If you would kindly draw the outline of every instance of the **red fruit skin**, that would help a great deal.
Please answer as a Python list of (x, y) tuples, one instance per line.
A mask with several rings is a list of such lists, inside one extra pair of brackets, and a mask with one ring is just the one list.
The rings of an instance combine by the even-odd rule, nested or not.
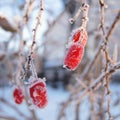
[(78, 30), (76, 30), (72, 37), (72, 41), (74, 42), (78, 42), (79, 41), (81, 36), (81, 32), (79, 28)]
[(70, 48), (69, 48), (67, 53), (65, 57), (64, 63), (64, 67), (65, 67), (70, 70), (75, 70), (77, 68), (81, 61), (83, 57), (84, 53), (84, 46), (83, 45), (74, 43), (73, 46), (72, 44)]
[(21, 104), (23, 102), (24, 98), (23, 92), (21, 88), (15, 88), (13, 92), (13, 97), (16, 104)]
[(31, 85), (29, 89), (30, 97), (31, 97), (34, 104), (35, 105), (40, 108), (44, 108), (47, 104), (48, 103), (47, 94), (46, 85), (44, 81), (37, 81), (39, 80), (36, 81)]
[(85, 29), (78, 29), (73, 33), (72, 38), (71, 38), (74, 43), (78, 42), (82, 45), (85, 46), (88, 38), (87, 33)]

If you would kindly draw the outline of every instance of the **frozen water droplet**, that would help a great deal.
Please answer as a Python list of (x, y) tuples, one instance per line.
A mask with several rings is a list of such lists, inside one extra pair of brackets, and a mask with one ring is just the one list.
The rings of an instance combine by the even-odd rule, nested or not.
[(74, 19), (72, 18), (70, 18), (69, 21), (72, 25), (74, 23)]
[(70, 41), (66, 44), (66, 48), (69, 48), (73, 43), (74, 42)]
[(29, 85), (31, 83), (27, 81), (24, 81), (24, 82), (25, 85)]
[(66, 65), (63, 65), (63, 68), (66, 68)]
[(63, 69), (64, 68), (70, 71), (71, 71), (71, 68), (69, 66), (65, 65), (63, 65)]
[(43, 81), (46, 81), (46, 78), (44, 76)]

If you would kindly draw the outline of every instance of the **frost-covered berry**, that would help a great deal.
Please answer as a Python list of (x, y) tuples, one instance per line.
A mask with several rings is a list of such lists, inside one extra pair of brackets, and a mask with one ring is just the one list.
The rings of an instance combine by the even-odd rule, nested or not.
[(48, 101), (47, 95), (47, 91), (45, 82), (41, 79), (39, 78), (40, 79), (35, 79), (34, 81), (29, 88), (29, 93), (32, 100), (33, 104), (39, 108), (43, 108), (47, 105)]
[(20, 104), (23, 102), (24, 98), (23, 92), (21, 88), (20, 87), (16, 87), (13, 92), (13, 96), (15, 103)]
[(80, 44), (76, 43), (72, 44), (70, 48), (69, 48), (67, 53), (65, 57), (64, 63), (64, 67), (70, 70), (75, 70), (77, 68), (81, 61), (84, 54), (84, 46)]
[(79, 41), (81, 36), (81, 32), (80, 29), (77, 29), (77, 30), (73, 32), (72, 39), (73, 42), (78, 42)]
[(82, 28), (79, 28), (75, 30), (72, 34), (71, 38), (70, 38), (74, 43), (78, 42), (82, 45), (85, 46), (88, 38), (86, 30)]

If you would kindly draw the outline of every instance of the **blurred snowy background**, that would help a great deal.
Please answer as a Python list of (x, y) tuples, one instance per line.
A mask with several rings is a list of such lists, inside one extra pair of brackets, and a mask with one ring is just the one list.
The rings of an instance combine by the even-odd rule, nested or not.
[[(89, 36), (87, 45), (85, 50), (85, 54), (83, 59), (77, 70), (73, 72), (63, 69), (63, 62), (66, 50), (66, 44), (68, 41), (71, 33), (73, 29), (75, 29), (80, 25), (81, 21), (80, 22), (81, 16), (72, 26), (69, 22), (69, 18), (73, 17), (81, 4), (83, 0), (44, 0), (44, 9), (41, 26), (38, 31), (37, 36), (36, 52), (36, 56), (35, 63), (37, 71), (39, 77), (46, 77), (47, 81), (48, 95), (48, 105), (43, 109), (35, 109), (35, 115), (37, 116), (37, 120), (57, 120), (60, 109), (63, 104), (63, 102), (67, 100), (70, 95), (69, 89), (75, 84), (75, 80), (74, 75), (78, 74), (80, 75), (89, 62), (93, 57), (98, 44), (102, 39), (102, 34), (99, 29), (100, 23), (100, 8), (99, 1), (90, 0), (86, 0), (90, 6), (89, 17), (89, 21), (87, 26), (88, 36)], [(16, 67), (19, 62), (17, 58), (19, 53), (19, 49), (20, 40), (24, 40), (23, 41), (25, 45), (23, 51), (24, 56), (27, 56), (32, 40), (33, 31), (32, 31), (36, 23), (36, 18), (38, 14), (39, 8), (39, 0), (37, 0), (31, 7), (28, 23), (22, 28), (22, 20), (26, 10), (25, 7), (27, 0), (0, 0), (0, 62), (0, 120), (33, 120), (31, 111), (25, 102), (21, 105), (16, 105), (13, 100), (12, 95), (13, 86), (12, 84), (14, 76), (17, 71)], [(113, 116), (117, 116), (115, 120), (120, 120), (120, 72), (118, 71), (111, 77), (112, 83), (110, 87), (112, 92), (112, 103), (113, 107), (111, 109)], [(106, 0), (107, 7), (105, 10), (105, 28), (107, 32), (117, 14), (120, 8), (120, 1), (114, 0)], [(109, 50), (111, 57), (116, 50), (117, 52), (117, 60), (120, 60), (120, 24), (118, 24), (111, 38), (109, 45)], [(80, 112), (81, 118), (78, 120), (89, 120), (90, 109), (90, 105), (88, 100), (86, 97), (82, 102)], [(76, 120), (75, 115), (75, 107), (74, 103), (66, 109), (66, 116), (63, 120)], [(103, 62), (101, 58), (98, 58), (96, 65), (96, 68), (93, 69), (92, 76), (95, 78), (100, 74)], [(2, 20), (3, 16), (10, 23), (8, 26), (4, 24), (4, 20)], [(23, 33), (16, 31), (19, 27)], [(22, 35), (22, 39), (20, 36)]]

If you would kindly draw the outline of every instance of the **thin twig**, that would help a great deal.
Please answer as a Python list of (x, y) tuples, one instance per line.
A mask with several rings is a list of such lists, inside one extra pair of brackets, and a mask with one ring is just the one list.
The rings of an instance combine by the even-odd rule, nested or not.
[(103, 33), (103, 35), (105, 35), (105, 31), (104, 22), (105, 21), (104, 18), (104, 13), (105, 5), (104, 0), (99, 0), (100, 5), (101, 9), (101, 26)]
[[(25, 78), (29, 69), (30, 69), (31, 63), (32, 60), (33, 62), (34, 56), (33, 58), (35, 47), (34, 49), (36, 42), (36, 37), (38, 28), (41, 23), (41, 18), (43, 10), (43, 1), (41, 0), (40, 3), (40, 9), (39, 14), (37, 18), (37, 22), (35, 28), (33, 30), (33, 34), (34, 32), (33, 37), (31, 48), (29, 54), (27, 58), (27, 61), (25, 65), (25, 70), (23, 76), (22, 74), (22, 79), (25, 80)], [(31, 67), (34, 68), (34, 72), (35, 70), (34, 75), (36, 78), (37, 76), (34, 66)]]
[(15, 110), (19, 115), (23, 117), (27, 120), (31, 119), (24, 114), (17, 108), (9, 102), (6, 100), (2, 98), (0, 98), (0, 101), (11, 108)]
[[(82, 79), (85, 79), (88, 75), (90, 71), (94, 64), (94, 63), (98, 57), (101, 52), (101, 51), (103, 48), (104, 44), (106, 44), (104, 41), (104, 39), (101, 43), (100, 41), (99, 47), (96, 51), (95, 49), (96, 52), (94, 57), (88, 65), (83, 72), (81, 76)], [(114, 21), (111, 26), (108, 32), (106, 38), (107, 43), (108, 42), (110, 38), (111, 37), (114, 30), (118, 23), (120, 19), (120, 9), (115, 19), (114, 20)]]
[(88, 21), (88, 15), (89, 5), (85, 3), (83, 3), (80, 7), (78, 11), (74, 17), (69, 20), (72, 25), (78, 18), (81, 12), (83, 12), (82, 20), (82, 24), (81, 27), (86, 28), (86, 25)]
[[(106, 61), (105, 66), (105, 73), (107, 71), (109, 67), (109, 63), (111, 62), (111, 58), (109, 57), (108, 48), (108, 46), (107, 48), (108, 44), (107, 39), (105, 39), (106, 34), (104, 33), (106, 33), (105, 30), (105, 26), (103, 25), (105, 25), (104, 21), (106, 21), (104, 19), (105, 15), (104, 17), (105, 11), (104, 12), (105, 4), (104, 0), (99, 0), (99, 1), (101, 8), (101, 26), (103, 34), (104, 43), (107, 43), (105, 44), (104, 45), (104, 51), (103, 51), (105, 55), (105, 63)], [(111, 91), (110, 93), (110, 86), (109, 88), (110, 82), (109, 75), (106, 75), (105, 79), (106, 77), (105, 81), (106, 79), (106, 85), (103, 87), (105, 87), (104, 91), (103, 91), (104, 93), (106, 88), (107, 94), (107, 102), (108, 108), (107, 112), (109, 117), (109, 120), (113, 117), (112, 116), (110, 110), (110, 105), (111, 101), (110, 98), (111, 100), (110, 95)]]
[[(120, 62), (117, 63), (110, 68), (108, 69), (109, 70), (103, 73), (95, 80), (92, 80), (95, 82), (91, 83), (91, 84), (89, 88), (84, 90), (80, 96), (76, 99), (77, 98), (73, 98), (73, 96), (77, 90), (76, 88), (72, 94), (71, 94), (69, 98), (63, 105), (59, 114), (58, 119), (58, 120), (62, 120), (61, 119), (65, 114), (65, 110), (64, 112), (65, 109), (73, 100), (77, 102), (75, 103), (80, 103), (83, 98), (88, 95), (91, 95), (88, 93), (90, 93), (95, 90), (96, 90), (101, 86), (99, 86), (102, 82), (106, 76), (106, 75), (110, 75), (119, 69), (120, 69)], [(79, 89), (78, 91), (80, 91)]]
[[(103, 81), (107, 74), (108, 75), (109, 75), (113, 73), (119, 69), (120, 69), (120, 62), (117, 63), (110, 68), (108, 69), (109, 70), (103, 73), (95, 80), (94, 81), (90, 87), (85, 91), (88, 91), (89, 92), (90, 90), (94, 91), (92, 90), (96, 90), (100, 87), (97, 85), (103, 83), (100, 81)], [(85, 94), (86, 92), (83, 93)]]

